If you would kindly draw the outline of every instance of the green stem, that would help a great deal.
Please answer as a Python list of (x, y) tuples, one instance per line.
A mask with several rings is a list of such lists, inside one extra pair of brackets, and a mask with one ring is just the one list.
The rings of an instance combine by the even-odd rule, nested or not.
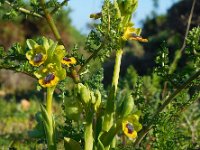
[(107, 103), (107, 112), (110, 112), (111, 113), (115, 111), (114, 104), (116, 96), (117, 89), (119, 77), (121, 62), (123, 52), (120, 48), (120, 50), (117, 50), (116, 53), (115, 63), (114, 68), (112, 80), (112, 84), (111, 91), (110, 91)]
[(49, 87), (51, 88), (47, 88), (47, 92), (46, 103), (46, 109), (49, 116), (53, 115), (52, 114), (52, 105), (53, 95), (55, 87)]
[(46, 10), (45, 0), (40, 0), (41, 5), (43, 9), (45, 16), (46, 19), (54, 35), (59, 43), (60, 44), (64, 45), (65, 46), (63, 41), (62, 40), (57, 28), (53, 19), (49, 11), (48, 10), (47, 8)]
[(46, 137), (48, 145), (48, 149), (51, 150), (56, 150), (56, 140), (54, 139), (56, 139), (55, 135), (56, 137), (55, 129), (55, 125), (52, 113), (52, 108), (53, 94), (55, 89), (55, 85), (54, 87), (51, 87), (47, 88), (47, 93), (46, 104), (46, 108), (47, 114), (45, 127), (46, 129)]
[[(117, 89), (119, 77), (121, 62), (123, 52), (122, 49), (120, 49), (116, 51), (115, 65), (114, 68), (112, 81), (112, 85), (107, 102), (106, 108), (106, 112), (104, 118), (103, 126), (103, 130), (107, 131), (108, 132), (113, 125), (114, 121), (115, 111), (116, 107), (115, 109), (115, 102)], [(113, 138), (111, 146), (114, 148), (115, 146), (115, 139)]]
[(93, 133), (93, 127), (92, 123), (93, 117), (93, 112), (88, 112), (86, 118), (87, 116), (86, 121), (86, 122), (84, 134), (85, 145), (84, 146), (84, 150), (93, 150), (93, 144), (94, 140)]
[(157, 118), (160, 112), (162, 112), (167, 105), (175, 98), (178, 94), (190, 84), (191, 84), (191, 82), (197, 78), (200, 74), (200, 70), (198, 71), (193, 75), (184, 83), (176, 90), (165, 100), (164, 99), (164, 103), (159, 107), (154, 115), (153, 114), (152, 120), (147, 126), (142, 129), (144, 130), (141, 130), (139, 134), (137, 139), (136, 140), (134, 144), (134, 146), (138, 146), (147, 133), (151, 130), (153, 126), (153, 122), (154, 118)]
[(23, 13), (34, 16), (39, 18), (43, 18), (45, 17), (35, 12), (33, 12), (24, 8), (20, 7), (15, 8), (13, 4), (8, 1), (6, 1), (4, 2), (13, 8), (17, 10), (22, 12)]
[(113, 86), (115, 90), (114, 89), (115, 94), (116, 96), (116, 94), (118, 83), (120, 70), (121, 62), (123, 52), (121, 48), (120, 50), (117, 50), (116, 55), (115, 64), (114, 69), (112, 82), (112, 86)]

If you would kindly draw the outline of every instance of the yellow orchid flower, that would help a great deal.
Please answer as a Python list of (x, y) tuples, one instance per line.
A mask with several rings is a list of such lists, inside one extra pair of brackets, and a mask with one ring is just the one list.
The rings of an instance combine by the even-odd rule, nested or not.
[(74, 57), (70, 57), (70, 58), (65, 57), (63, 58), (61, 63), (67, 66), (67, 67), (71, 67), (69, 66), (76, 64), (77, 61), (76, 60)]
[(124, 33), (122, 37), (122, 39), (126, 41), (129, 40), (133, 40), (141, 42), (148, 42), (148, 40), (141, 37), (140, 34), (141, 30), (137, 28), (134, 28), (129, 26), (129, 27), (126, 28)]
[(55, 74), (51, 73), (49, 73), (44, 77), (39, 79), (39, 81), (38, 81), (41, 86), (44, 87), (52, 87), (56, 85), (57, 85), (58, 81), (59, 83), (59, 79), (56, 75), (55, 77)]
[(34, 66), (38, 66), (37, 67), (41, 65), (46, 61), (47, 57), (46, 51), (44, 47), (39, 45), (36, 46), (36, 47), (30, 50), (26, 53), (26, 57), (29, 61), (30, 64)]
[(123, 121), (122, 124), (122, 130), (127, 137), (134, 139), (137, 137), (137, 133), (134, 128), (134, 126), (131, 122), (125, 121)]
[(142, 128), (142, 126), (139, 122), (139, 116), (135, 114), (131, 114), (133, 115), (130, 115), (123, 120), (122, 123), (122, 130), (124, 134), (128, 137), (132, 139), (135, 139), (137, 136), (137, 132), (141, 130)]

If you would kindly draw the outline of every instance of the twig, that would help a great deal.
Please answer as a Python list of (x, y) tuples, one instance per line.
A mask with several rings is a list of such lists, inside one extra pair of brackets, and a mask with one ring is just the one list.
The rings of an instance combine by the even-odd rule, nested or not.
[(10, 3), (9, 1), (5, 1), (6, 5), (7, 4), (13, 8), (17, 10), (22, 12), (23, 13), (34, 16), (39, 18), (43, 18), (45, 17), (35, 12), (33, 12), (24, 8), (20, 7), (14, 7), (14, 4)]
[(177, 52), (175, 57), (171, 65), (170, 66), (169, 74), (172, 74), (175, 70), (179, 60), (180, 60), (181, 57), (186, 45), (186, 39), (188, 35), (190, 27), (193, 14), (196, 1), (197, 0), (193, 0), (193, 1), (190, 13), (188, 20), (187, 26), (184, 38), (183, 44), (180, 50), (178, 51)]
[(92, 52), (94, 53), (90, 55), (90, 56), (81, 67), (78, 72), (79, 73), (81, 73), (86, 66), (90, 61), (98, 56), (98, 52), (102, 49), (103, 45), (100, 45), (98, 49), (94, 52)]
[(43, 9), (45, 16), (46, 19), (55, 37), (59, 43), (59, 44), (63, 44), (61, 45), (65, 46), (63, 41), (62, 40), (58, 30), (52, 17), (49, 11), (46, 9), (45, 0), (40, 0), (41, 5)]
[(52, 10), (51, 13), (52, 15), (58, 11), (58, 9), (59, 9), (65, 5), (68, 1), (69, 0), (64, 0), (61, 4), (60, 2), (60, 6), (57, 7)]
[(186, 31), (184, 38), (184, 41), (182, 47), (180, 51), (182, 52), (184, 49), (186, 45), (186, 38), (188, 35), (190, 27), (193, 14), (196, 1), (197, 0), (193, 0), (191, 11), (189, 17), (187, 26)]
[(138, 137), (135, 142), (134, 145), (135, 146), (139, 145), (142, 140), (149, 131), (153, 126), (153, 122), (154, 118), (156, 118), (159, 114), (159, 113), (163, 111), (164, 109), (176, 96), (185, 88), (194, 80), (200, 75), (200, 70), (198, 71), (193, 75), (184, 83), (176, 90), (166, 99), (162, 105), (158, 108), (156, 112), (153, 116), (152, 119), (148, 125), (142, 130), (141, 131), (138, 136)]

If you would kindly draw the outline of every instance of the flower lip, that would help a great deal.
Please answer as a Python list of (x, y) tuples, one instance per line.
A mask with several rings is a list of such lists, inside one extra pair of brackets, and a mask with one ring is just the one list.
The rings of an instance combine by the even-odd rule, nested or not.
[(64, 61), (71, 62), (71, 59), (66, 57), (63, 58)]
[(76, 62), (77, 62), (75, 58), (73, 57), (67, 58), (69, 57), (64, 57), (62, 60), (62, 64), (67, 65), (69, 67), (72, 65), (76, 64)]
[(127, 123), (126, 126), (127, 130), (128, 128), (128, 133), (131, 134), (133, 133), (134, 129), (133, 125), (129, 123)]
[(40, 63), (42, 61), (43, 57), (44, 56), (40, 53), (39, 53), (35, 55), (33, 59), (34, 63)]
[(44, 79), (44, 84), (48, 84), (49, 83), (53, 80), (54, 80), (55, 76), (53, 73), (49, 73)]
[(39, 84), (43, 87), (52, 87), (56, 85), (57, 85), (58, 81), (59, 83), (59, 78), (53, 73), (48, 73), (46, 76), (39, 79)]
[(127, 121), (123, 121), (122, 124), (122, 130), (124, 134), (128, 137), (132, 139), (135, 139), (137, 136), (137, 131), (135, 127), (134, 128), (135, 124), (126, 120)]

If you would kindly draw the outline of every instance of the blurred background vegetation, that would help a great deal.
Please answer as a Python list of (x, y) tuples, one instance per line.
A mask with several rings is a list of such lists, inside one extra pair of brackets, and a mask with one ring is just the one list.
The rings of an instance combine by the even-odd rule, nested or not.
[[(161, 44), (165, 41), (169, 49), (169, 59), (172, 61), (175, 55), (175, 51), (181, 48), (184, 38), (187, 24), (192, 4), (192, 0), (180, 0), (171, 7), (167, 12), (167, 14), (163, 15), (156, 14), (156, 11), (152, 12), (151, 18), (147, 18), (143, 21), (142, 36), (148, 38), (149, 42), (145, 44), (134, 42), (127, 43), (125, 50), (126, 52), (123, 57), (121, 69), (121, 77), (124, 81), (130, 81), (133, 83), (131, 76), (135, 72), (143, 77), (151, 74), (155, 65), (155, 58)], [(35, 80), (23, 74), (15, 73), (12, 71), (1, 69), (0, 74), (0, 146), (13, 144), (12, 140), (17, 139), (21, 141), (27, 140), (27, 131), (31, 129), (34, 125), (34, 115), (38, 110), (38, 101), (42, 101), (44, 95), (39, 92), (34, 92), (36, 88)], [(0, 7), (0, 46), (4, 47), (6, 51), (14, 43), (18, 42), (23, 43), (28, 38), (33, 38), (42, 35), (54, 39), (53, 35), (45, 21), (46, 20), (35, 19), (28, 16), (28, 20), (20, 17), (16, 17), (12, 20), (5, 20), (1, 14), (9, 8)], [(71, 25), (71, 20), (69, 16), (71, 9), (66, 9), (56, 14), (55, 18), (57, 26), (65, 43), (71, 50), (77, 44), (81, 52), (83, 52), (86, 36), (79, 33), (80, 32)], [(103, 82), (105, 87), (111, 83), (112, 74), (114, 62), (114, 55), (104, 63), (104, 78)], [(197, 0), (194, 11), (191, 23), (191, 29), (200, 25), (200, 1)], [(178, 69), (181, 69), (187, 62), (185, 61), (185, 57), (184, 53), (178, 64)], [(57, 101), (54, 109), (57, 114), (59, 114), (59, 108), (61, 104)], [(151, 88), (151, 80), (146, 77), (146, 81), (150, 86), (145, 88)], [(195, 103), (193, 111), (194, 111), (199, 107), (199, 103)], [(155, 4), (155, 8), (160, 6), (156, 4), (158, 0), (154, 0)], [(191, 115), (186, 118), (192, 120)], [(85, 57), (89, 55), (84, 52)], [(188, 111), (192, 111), (190, 107)]]

